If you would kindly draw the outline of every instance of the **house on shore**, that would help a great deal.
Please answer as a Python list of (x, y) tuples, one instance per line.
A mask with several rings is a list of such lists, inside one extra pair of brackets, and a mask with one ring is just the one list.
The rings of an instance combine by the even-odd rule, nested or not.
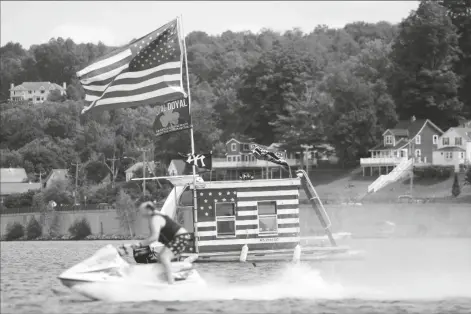
[(27, 174), (24, 168), (0, 168), (0, 203), (3, 204), (5, 197), (14, 194), (18, 194), (27, 192), (30, 190), (39, 190), (41, 187), (40, 183), (33, 183), (29, 182)]
[(437, 148), (433, 153), (433, 165), (450, 166), (455, 166), (455, 171), (459, 171), (460, 167), (471, 164), (471, 126), (469, 127), (451, 127), (439, 137)]
[(66, 94), (66, 83), (64, 82), (62, 86), (55, 83), (47, 82), (24, 82), (21, 84), (16, 86), (11, 82), (10, 89), (10, 96), (9, 100), (14, 102), (17, 101), (30, 101), (34, 104), (42, 103), (47, 100), (50, 93), (54, 90), (58, 90), (62, 96)]
[(68, 169), (52, 169), (48, 176), (45, 178), (44, 183), (44, 187), (47, 188), (51, 186), (54, 182), (67, 180), (69, 177)]
[(280, 178), (287, 177), (287, 172), (279, 165), (262, 160), (258, 160), (252, 153), (253, 148), (257, 145), (270, 151), (279, 153), (286, 161), (293, 171), (306, 165), (307, 164), (311, 168), (317, 166), (317, 159), (311, 157), (306, 160), (302, 160), (303, 156), (300, 152), (289, 152), (280, 150), (279, 144), (274, 143), (267, 147), (251, 142), (245, 142), (232, 138), (226, 142), (226, 154), (225, 158), (213, 158), (212, 164), (216, 177), (223, 177), (224, 180), (239, 180), (239, 176), (244, 173), (250, 173), (256, 178)]
[(382, 143), (370, 149), (371, 157), (367, 158), (361, 158), (360, 162), (363, 172), (363, 176), (387, 173), (391, 171), (404, 160), (413, 159), (414, 166), (422, 166), (431, 165), (433, 162), (434, 151), (438, 148), (439, 138), (445, 133), (429, 119), (417, 119), (413, 116), (410, 120), (405, 120), (399, 121), (395, 127), (384, 131)]
[[(125, 170), (126, 180), (126, 181), (130, 181), (134, 176), (134, 172), (144, 168), (144, 162), (140, 162), (134, 163), (132, 166)], [(146, 173), (155, 173), (156, 168), (160, 166), (159, 162), (150, 161), (146, 161), (146, 164), (148, 172)]]

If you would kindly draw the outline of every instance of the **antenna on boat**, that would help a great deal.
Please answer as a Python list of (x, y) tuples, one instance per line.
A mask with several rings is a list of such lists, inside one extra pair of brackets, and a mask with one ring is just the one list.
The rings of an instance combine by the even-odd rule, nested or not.
[[(180, 33), (180, 37), (183, 42), (184, 53), (185, 63), (185, 68), (187, 88), (188, 98), (188, 104), (190, 116), (191, 116), (191, 95), (189, 79), (186, 40), (184, 32), (182, 19), (182, 14), (177, 18), (178, 22), (178, 28)], [(196, 253), (198, 253), (198, 243), (197, 220), (197, 202), (196, 179), (196, 165), (194, 164), (192, 165), (193, 179), (193, 203), (194, 211), (193, 209), (195, 247)], [(190, 128), (191, 153), (193, 157), (195, 153), (194, 134), (193, 127), (193, 123), (191, 123)]]

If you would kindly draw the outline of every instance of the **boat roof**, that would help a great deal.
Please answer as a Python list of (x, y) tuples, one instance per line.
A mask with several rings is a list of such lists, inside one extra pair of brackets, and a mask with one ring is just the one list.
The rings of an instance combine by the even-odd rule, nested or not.
[(262, 179), (254, 180), (222, 181), (213, 181), (209, 182), (207, 181), (201, 182), (196, 184), (197, 189), (225, 189), (229, 188), (232, 189), (243, 188), (266, 187), (271, 187), (275, 188), (281, 186), (293, 186), (293, 188), (297, 188), (300, 186), (301, 182), (299, 178), (293, 178), (289, 179)]

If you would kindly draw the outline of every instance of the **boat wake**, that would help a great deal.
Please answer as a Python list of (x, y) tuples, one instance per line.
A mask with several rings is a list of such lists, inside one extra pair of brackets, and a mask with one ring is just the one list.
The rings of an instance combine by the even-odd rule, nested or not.
[[(168, 285), (162, 276), (158, 277), (155, 271), (157, 265), (139, 265), (131, 266), (116, 256), (115, 251), (108, 247), (104, 252), (103, 256), (116, 258), (115, 269), (127, 270), (124, 275), (118, 277), (110, 276), (102, 270), (109, 267), (99, 267), (99, 272), (91, 271), (90, 266), (85, 269), (83, 263), (68, 270), (60, 277), (64, 285), (84, 296), (109, 302), (184, 301), (226, 301), (235, 300), (262, 301), (283, 299), (326, 300), (354, 299), (371, 300), (389, 300), (438, 299), (464, 297), (471, 298), (470, 285), (464, 282), (460, 284), (443, 274), (426, 271), (419, 276), (416, 272), (414, 276), (409, 273), (384, 269), (380, 276), (371, 268), (362, 269), (354, 268), (346, 273), (336, 271), (333, 278), (315, 268), (312, 263), (284, 264), (269, 264), (261, 263), (253, 268), (251, 264), (235, 263), (213, 265), (194, 269), (186, 262), (174, 264), (175, 275), (187, 273), (181, 281), (176, 281), (174, 285)], [(355, 273), (355, 278), (348, 279), (350, 273)], [(92, 261), (96, 261), (100, 254), (96, 254)], [(114, 265), (108, 261), (108, 266)]]
[(210, 278), (211, 276), (207, 274), (202, 274), (207, 284), (205, 287), (177, 297), (178, 301), (188, 301), (247, 300), (258, 300), (297, 299), (335, 299), (354, 298), (369, 295), (377, 295), (378, 292), (366, 289), (345, 289), (341, 284), (335, 283), (329, 283), (322, 278), (319, 271), (303, 264), (288, 264), (279, 273), (275, 278), (266, 279), (263, 283), (235, 283), (226, 281), (220, 278)]

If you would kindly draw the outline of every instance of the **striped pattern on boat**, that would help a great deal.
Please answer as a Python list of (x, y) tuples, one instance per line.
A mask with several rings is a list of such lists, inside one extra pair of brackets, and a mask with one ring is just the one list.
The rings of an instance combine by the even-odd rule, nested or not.
[[(281, 247), (294, 247), (300, 240), (299, 205), (299, 184), (293, 184), (292, 180), (279, 180), (277, 185), (272, 184), (265, 186), (258, 184), (251, 188), (250, 183), (245, 187), (232, 188), (228, 187), (208, 189), (199, 189), (197, 193), (198, 201), (197, 215), (198, 221), (196, 225), (198, 232), (198, 244), (200, 252), (217, 251), (235, 250), (247, 243), (250, 248), (260, 246), (272, 248)], [(234, 231), (232, 234), (218, 235), (218, 228), (224, 227)], [(262, 228), (264, 222), (269, 223), (268, 227)], [(276, 218), (276, 231), (272, 226)], [(269, 211), (276, 206), (276, 213)], [(269, 210), (264, 217), (262, 210)], [(258, 209), (263, 204), (265, 209)], [(260, 219), (262, 216), (262, 224)]]

